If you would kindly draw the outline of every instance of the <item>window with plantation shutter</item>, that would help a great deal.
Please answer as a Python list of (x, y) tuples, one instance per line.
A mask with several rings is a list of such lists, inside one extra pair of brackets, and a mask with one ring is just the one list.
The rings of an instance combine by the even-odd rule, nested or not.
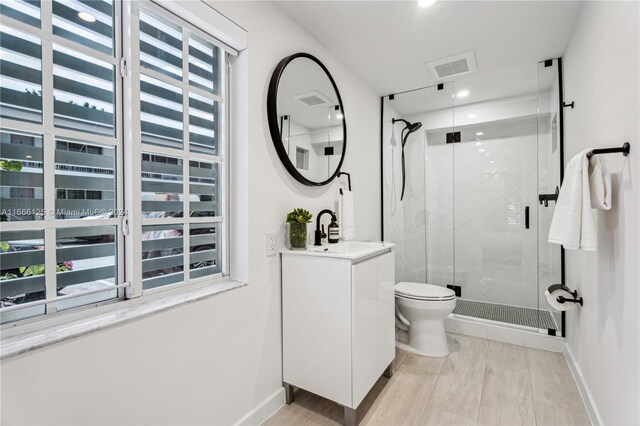
[(4, 325), (44, 318), (53, 313), (141, 296), (147, 291), (211, 281), (226, 274), (227, 210), (226, 194), (227, 168), (225, 160), (226, 134), (227, 56), (230, 50), (211, 36), (150, 1), (84, 0), (2, 0), (0, 7), (0, 247), (0, 322)]
[(224, 187), (225, 166), (220, 124), (224, 102), (225, 61), (222, 49), (214, 44), (214, 40), (168, 12), (150, 3), (142, 3), (139, 12), (139, 39), (141, 176), (142, 276), (143, 289), (147, 289), (219, 275), (223, 272), (222, 250)]
[[(120, 3), (106, 0), (84, 1), (45, 1), (7, 0), (0, 7), (2, 26), (0, 42), (1, 56), (0, 105), (2, 121), (0, 127), (0, 319), (3, 324), (112, 300), (124, 298), (124, 277), (119, 269), (122, 252), (120, 233), (121, 219), (118, 212), (124, 208), (118, 188), (123, 183), (117, 164), (123, 148), (120, 125), (116, 118), (121, 104), (116, 95), (122, 86), (116, 75), (119, 58), (120, 35), (115, 17), (120, 13)], [(81, 11), (93, 17), (93, 23), (80, 18)]]

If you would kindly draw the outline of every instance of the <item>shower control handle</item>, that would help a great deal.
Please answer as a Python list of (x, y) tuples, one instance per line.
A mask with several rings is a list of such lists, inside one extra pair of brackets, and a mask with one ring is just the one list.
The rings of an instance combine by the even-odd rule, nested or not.
[(530, 208), (531, 207), (527, 206), (525, 208), (525, 228), (528, 229), (530, 228), (530, 223), (529, 216)]

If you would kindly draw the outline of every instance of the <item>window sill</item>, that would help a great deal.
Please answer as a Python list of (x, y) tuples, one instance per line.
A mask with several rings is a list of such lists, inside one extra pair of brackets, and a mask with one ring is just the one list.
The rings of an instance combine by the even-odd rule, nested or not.
[(116, 326), (124, 323), (204, 299), (214, 295), (247, 285), (247, 283), (229, 279), (227, 280), (163, 297), (150, 300), (136, 299), (111, 305), (115, 308), (110, 311), (88, 316), (80, 319), (5, 338), (0, 341), (0, 356), (2, 360), (97, 331)]

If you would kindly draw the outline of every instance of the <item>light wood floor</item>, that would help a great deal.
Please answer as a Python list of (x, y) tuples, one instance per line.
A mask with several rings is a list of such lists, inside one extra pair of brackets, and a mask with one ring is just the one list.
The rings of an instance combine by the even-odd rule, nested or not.
[[(394, 362), (394, 376), (389, 379), (382, 377), (377, 383), (358, 409), (358, 418), (362, 418), (361, 425), (591, 425), (587, 413), (573, 378), (562, 354), (528, 348), (470, 336), (449, 334), (450, 355), (444, 358), (422, 357), (399, 351)], [(267, 421), (266, 425), (342, 425), (343, 408), (337, 404), (302, 390), (297, 390), (294, 404), (284, 406)]]

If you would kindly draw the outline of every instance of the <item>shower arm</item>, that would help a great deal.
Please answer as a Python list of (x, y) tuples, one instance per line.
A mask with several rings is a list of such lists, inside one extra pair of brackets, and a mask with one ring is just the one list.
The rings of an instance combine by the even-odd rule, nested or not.
[(407, 129), (411, 124), (407, 120), (403, 119), (398, 119), (392, 118), (392, 124), (394, 124), (399, 121), (405, 123)]

